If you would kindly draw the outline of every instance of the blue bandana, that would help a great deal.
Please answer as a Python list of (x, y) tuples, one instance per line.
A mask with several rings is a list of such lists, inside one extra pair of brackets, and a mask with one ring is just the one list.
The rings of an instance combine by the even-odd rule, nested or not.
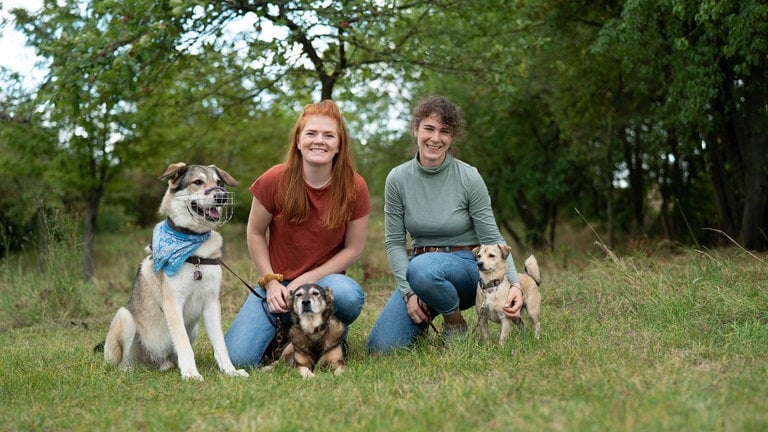
[(152, 240), (152, 258), (154, 262), (154, 271), (157, 272), (164, 269), (167, 276), (173, 276), (180, 268), (185, 261), (199, 246), (210, 238), (211, 234), (210, 232), (202, 234), (187, 234), (179, 232), (171, 228), (166, 220), (157, 224), (154, 229)]

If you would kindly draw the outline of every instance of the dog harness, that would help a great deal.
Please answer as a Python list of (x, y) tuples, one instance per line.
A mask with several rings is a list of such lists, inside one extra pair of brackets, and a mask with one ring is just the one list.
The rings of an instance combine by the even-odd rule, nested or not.
[(152, 252), (153, 266), (155, 273), (163, 269), (168, 277), (176, 274), (183, 264), (199, 246), (210, 238), (211, 233), (195, 234), (181, 232), (173, 229), (166, 219), (156, 225), (153, 232), (152, 243)]

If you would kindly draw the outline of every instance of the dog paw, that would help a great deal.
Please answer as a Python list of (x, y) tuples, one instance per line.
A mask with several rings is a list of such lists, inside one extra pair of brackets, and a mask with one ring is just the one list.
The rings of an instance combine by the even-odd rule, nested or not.
[(301, 367), (297, 369), (299, 370), (298, 371), (303, 378), (314, 378), (315, 376), (313, 372), (309, 369), (305, 367)]
[(340, 366), (342, 367), (339, 367), (334, 370), (334, 374), (335, 376), (339, 376), (340, 375), (346, 371), (346, 369), (344, 366)]
[(248, 377), (249, 373), (243, 369), (236, 369), (234, 370), (225, 372), (228, 376), (241, 377)]
[(203, 377), (196, 371), (192, 371), (194, 372), (182, 372), (182, 379), (186, 381), (191, 380), (204, 381)]

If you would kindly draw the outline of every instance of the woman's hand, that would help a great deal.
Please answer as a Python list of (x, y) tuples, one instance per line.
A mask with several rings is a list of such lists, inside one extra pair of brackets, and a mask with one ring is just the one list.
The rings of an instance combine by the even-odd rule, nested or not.
[(275, 313), (283, 313), (288, 312), (286, 300), (290, 290), (277, 280), (271, 280), (265, 285), (267, 285), (265, 289), (267, 294), (266, 299), (270, 312)]
[(287, 298), (294, 290), (300, 286), (317, 280), (313, 275), (307, 272), (292, 280), (288, 285), (284, 285), (278, 281), (274, 280), (267, 283), (267, 302), (270, 312), (275, 313), (282, 313), (289, 312), (287, 305)]
[(520, 317), (523, 300), (521, 286), (519, 282), (516, 282), (511, 284), (505, 303), (503, 307), (503, 311), (506, 317), (512, 319)]
[(425, 303), (421, 302), (415, 294), (407, 295), (407, 303), (406, 303), (408, 315), (416, 324), (427, 323), (431, 322), (432, 317), (430, 315), (428, 306)]

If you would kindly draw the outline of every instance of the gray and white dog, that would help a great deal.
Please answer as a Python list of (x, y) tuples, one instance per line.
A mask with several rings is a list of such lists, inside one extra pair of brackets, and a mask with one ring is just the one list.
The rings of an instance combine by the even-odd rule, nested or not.
[(165, 370), (178, 366), (183, 379), (204, 380), (197, 368), (192, 347), (201, 317), (211, 342), (218, 367), (224, 373), (231, 376), (248, 376), (247, 371), (233, 367), (224, 341), (219, 298), (221, 277), (222, 236), (213, 230), (229, 220), (233, 204), (232, 193), (225, 190), (224, 185), (233, 186), (238, 183), (230, 174), (215, 166), (188, 165), (182, 162), (170, 165), (158, 179), (169, 183), (158, 212), (167, 218), (155, 226), (149, 255), (142, 262), (137, 273), (128, 304), (118, 310), (111, 323), (104, 345), (104, 356), (107, 361), (123, 370), (127, 370), (137, 363)]

